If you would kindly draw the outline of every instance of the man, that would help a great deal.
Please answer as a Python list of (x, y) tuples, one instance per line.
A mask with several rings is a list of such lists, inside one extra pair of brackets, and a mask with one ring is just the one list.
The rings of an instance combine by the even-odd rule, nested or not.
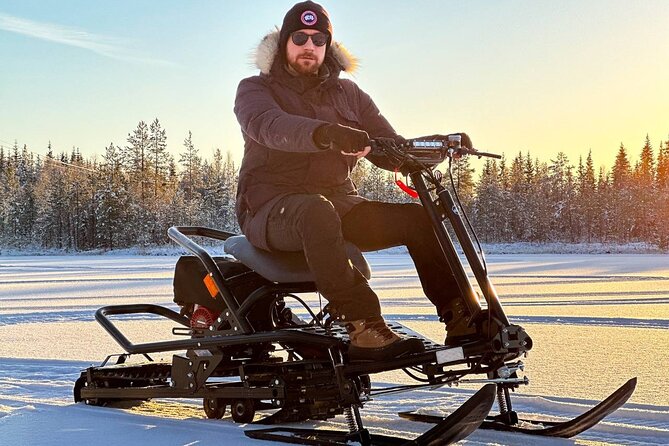
[[(358, 195), (349, 175), (359, 158), (366, 157), (379, 166), (383, 159), (370, 152), (370, 138), (401, 139), (382, 115), (370, 97), (349, 80), (339, 78), (340, 71), (353, 71), (356, 62), (343, 46), (332, 40), (332, 26), (325, 8), (311, 1), (297, 3), (285, 16), (281, 29), (265, 37), (258, 48), (256, 62), (261, 71), (259, 75), (242, 80), (238, 88), (234, 110), (241, 127), (245, 143), (245, 152), (240, 171), (236, 210), (241, 229), (252, 244), (262, 249), (281, 251), (303, 251), (320, 292), (327, 299), (329, 312), (345, 324), (351, 341), (349, 357), (353, 359), (384, 359), (423, 351), (422, 341), (411, 338), (402, 338), (388, 328), (381, 314), (379, 300), (365, 278), (349, 261), (344, 246), (347, 239), (365, 252), (394, 246), (406, 245), (417, 269), (425, 294), (436, 307), (441, 320), (447, 324), (448, 340), (472, 334), (474, 330), (466, 324), (466, 307), (459, 295), (456, 283), (440, 249), (427, 215), (418, 203), (396, 204), (368, 201)], [(472, 146), (470, 140), (463, 134), (464, 145)]]

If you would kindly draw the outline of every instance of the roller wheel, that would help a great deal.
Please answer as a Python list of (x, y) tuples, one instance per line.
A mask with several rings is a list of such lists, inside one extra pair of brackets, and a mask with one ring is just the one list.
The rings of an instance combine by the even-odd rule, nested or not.
[(235, 422), (240, 423), (248, 423), (252, 421), (254, 417), (255, 413), (255, 409), (253, 400), (249, 399), (241, 399), (232, 401), (230, 409), (232, 417)]
[(204, 411), (208, 419), (220, 419), (224, 416), (226, 409), (226, 403), (224, 399), (220, 398), (203, 398), (203, 405)]
[(82, 401), (81, 394), (81, 390), (85, 385), (86, 381), (86, 377), (84, 376), (80, 376), (75, 382), (74, 388), (73, 390), (75, 403)]
[[(97, 406), (105, 406), (113, 400), (99, 398), (85, 399), (81, 398), (81, 390), (87, 386), (87, 381), (85, 376), (80, 376), (76, 381), (74, 387), (73, 394), (75, 402), (79, 402), (83, 401), (86, 405)], [(109, 387), (107, 382), (104, 387)], [(92, 386), (96, 386), (93, 383)]]

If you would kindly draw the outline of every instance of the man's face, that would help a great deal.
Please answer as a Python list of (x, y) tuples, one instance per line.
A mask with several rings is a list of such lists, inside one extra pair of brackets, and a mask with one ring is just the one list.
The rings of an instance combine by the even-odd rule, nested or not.
[[(303, 75), (316, 75), (324, 60), (327, 44), (319, 47), (314, 44), (310, 37), (304, 45), (300, 46), (293, 43), (292, 38), (289, 37), (287, 42), (286, 51), (286, 58), (289, 65), (297, 72)], [(319, 30), (309, 29), (303, 29), (298, 32), (310, 35), (318, 34)]]

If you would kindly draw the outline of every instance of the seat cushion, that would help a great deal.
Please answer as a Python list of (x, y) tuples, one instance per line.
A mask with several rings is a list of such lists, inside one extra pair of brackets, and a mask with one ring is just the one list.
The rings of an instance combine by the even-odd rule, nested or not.
[[(254, 247), (243, 235), (228, 238), (224, 244), (225, 251), (265, 278), (273, 282), (281, 283), (314, 282), (314, 277), (308, 267), (306, 260), (302, 252), (272, 252)], [(371, 279), (371, 270), (369, 265), (359, 249), (355, 245), (346, 242), (347, 255), (353, 264), (367, 279)]]

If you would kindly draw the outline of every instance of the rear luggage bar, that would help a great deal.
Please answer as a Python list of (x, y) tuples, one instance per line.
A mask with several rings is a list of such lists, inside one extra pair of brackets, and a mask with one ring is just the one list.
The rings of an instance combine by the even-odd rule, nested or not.
[(288, 329), (247, 334), (215, 336), (134, 344), (126, 338), (107, 316), (114, 315), (143, 314), (153, 314), (165, 317), (189, 328), (189, 319), (170, 309), (152, 304), (129, 304), (127, 305), (113, 305), (100, 308), (95, 314), (95, 318), (103, 327), (126, 352), (132, 354), (140, 354), (195, 349), (204, 349), (266, 342), (270, 343), (293, 342), (309, 343), (315, 346), (321, 346), (327, 348), (340, 343), (339, 339), (328, 336)]

